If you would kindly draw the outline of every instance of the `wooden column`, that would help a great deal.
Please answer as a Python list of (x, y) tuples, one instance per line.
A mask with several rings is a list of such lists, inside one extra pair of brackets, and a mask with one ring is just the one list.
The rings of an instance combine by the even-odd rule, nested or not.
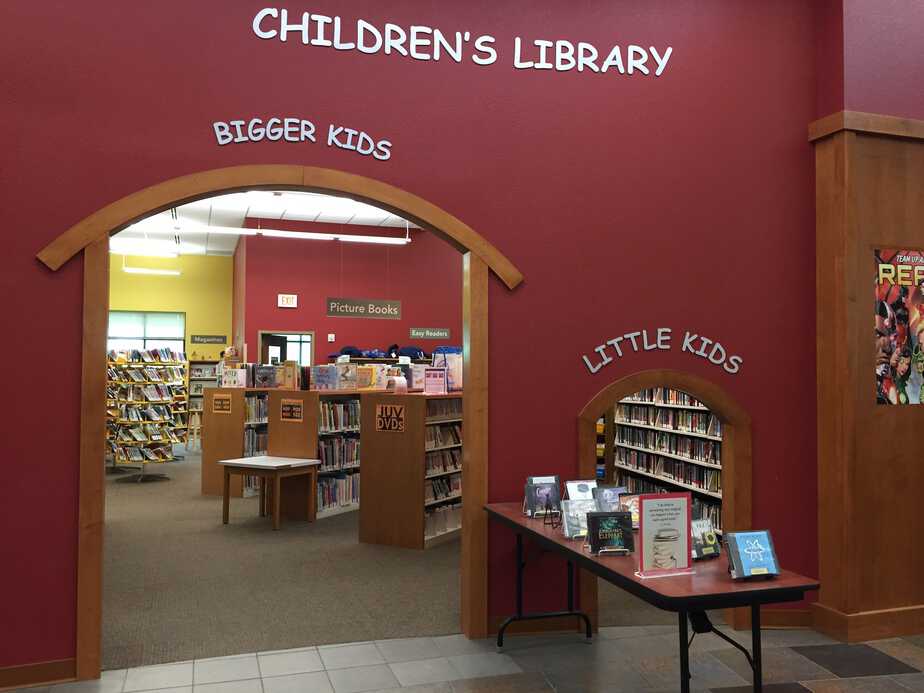
[(81, 680), (99, 678), (101, 666), (102, 617), (101, 612), (104, 503), (104, 468), (106, 429), (106, 352), (109, 305), (108, 301), (109, 269), (108, 236), (87, 245), (84, 251), (84, 277), (80, 454), (78, 535), (76, 677)]
[(468, 251), (463, 257), (463, 381), (464, 385), (463, 408), (463, 510), (461, 546), (461, 600), (462, 632), (470, 638), (483, 638), (488, 636), (488, 520), (483, 508), (488, 499), (488, 265), (479, 257)]
[(840, 639), (853, 642), (924, 632), (924, 554), (920, 550), (924, 519), (920, 511), (920, 492), (924, 484), (924, 406), (878, 406), (876, 396), (874, 326), (875, 249), (924, 250), (924, 122), (845, 112), (820, 120), (809, 127), (816, 158), (816, 291), (818, 510), (819, 599), (812, 609), (814, 627)]

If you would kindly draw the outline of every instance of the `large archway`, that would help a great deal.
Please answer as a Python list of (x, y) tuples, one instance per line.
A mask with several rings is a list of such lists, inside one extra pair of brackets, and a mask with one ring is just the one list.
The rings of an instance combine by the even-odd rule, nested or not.
[[(752, 461), (750, 416), (721, 387), (710, 381), (690, 373), (667, 369), (654, 369), (639, 372), (620, 379), (606, 386), (591, 399), (578, 415), (578, 478), (594, 478), (596, 473), (596, 421), (606, 415), (610, 415), (619, 401), (647, 388), (666, 387), (687, 392), (703, 402), (723, 423), (722, 460), (722, 511), (724, 530), (750, 529), (752, 520)], [(590, 614), (595, 626), (597, 621), (597, 579), (588, 573), (581, 573), (580, 594), (582, 609)], [(737, 609), (732, 618), (734, 627), (744, 627), (748, 615), (741, 609)]]
[(102, 562), (104, 510), (104, 472), (102, 464), (105, 436), (105, 363), (109, 280), (108, 237), (139, 219), (178, 205), (223, 193), (252, 189), (284, 189), (317, 192), (354, 199), (391, 211), (440, 236), (463, 254), (463, 350), (465, 383), (463, 444), (463, 484), (466, 490), (461, 543), (461, 631), (471, 638), (488, 636), (487, 573), (487, 521), (482, 508), (488, 499), (488, 272), (493, 271), (510, 290), (516, 288), (524, 277), (490, 242), (453, 215), (419, 197), (381, 181), (330, 169), (293, 165), (250, 165), (204, 171), (168, 180), (119, 199), (73, 225), (39, 252), (37, 258), (54, 271), (83, 251), (84, 272), (77, 593), (76, 678), (81, 679), (97, 678), (100, 674), (102, 619)]

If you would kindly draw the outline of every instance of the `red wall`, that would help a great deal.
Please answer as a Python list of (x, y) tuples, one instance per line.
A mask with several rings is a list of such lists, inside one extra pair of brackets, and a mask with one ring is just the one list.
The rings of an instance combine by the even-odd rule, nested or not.
[[(422, 24), (495, 35), (502, 57), (491, 67), (345, 52), (254, 38), (249, 26), (261, 3), (198, 2), (69, 4), (11, 0), (0, 23), (0, 62), (3, 66), (0, 143), (8, 175), (0, 189), (4, 213), (4, 316), (9, 329), (0, 347), (5, 362), (55, 363), (54, 368), (31, 368), (27, 381), (5, 378), (7, 435), (1, 444), (6, 494), (0, 508), (3, 562), (0, 611), (0, 667), (73, 656), (82, 271), (79, 257), (53, 273), (34, 259), (43, 245), (100, 207), (152, 184), (197, 171), (248, 163), (310, 164), (370, 176), (408, 190), (457, 216), (497, 245), (526, 276), (515, 292), (491, 281), (490, 499), (518, 500), (527, 473), (575, 473), (576, 413), (605, 384), (642, 368), (671, 367), (692, 371), (724, 387), (754, 418), (754, 525), (771, 528), (784, 566), (811, 574), (816, 570), (816, 528), (813, 155), (805, 131), (819, 104), (814, 3), (796, 0), (762, 3), (733, 0), (628, 0), (619, 3), (501, 2), (432, 3), (317, 0), (310, 10), (377, 23)], [(849, 105), (919, 115), (921, 53), (910, 40), (924, 25), (914, 0), (847, 4), (888, 7), (864, 28), (850, 22), (846, 30)], [(672, 45), (674, 56), (662, 77), (513, 69), (513, 37), (589, 40), (605, 51), (613, 44)], [(394, 143), (387, 163), (328, 146), (271, 142), (217, 146), (210, 127), (214, 120), (290, 114), (362, 129)], [(580, 357), (615, 334), (660, 326), (705, 333), (745, 359), (735, 376), (679, 351), (635, 353), (591, 375)], [(497, 528), (491, 532), (490, 609), (494, 617), (512, 610), (512, 539)], [(561, 608), (561, 585), (529, 569), (529, 608)], [(35, 413), (48, 409), (52, 396), (55, 425)]]
[[(242, 238), (246, 245), (246, 300), (245, 331), (249, 360), (257, 360), (258, 330), (314, 331), (316, 339), (315, 363), (326, 363), (328, 355), (347, 345), (384, 350), (393, 343), (401, 345), (416, 344), (428, 352), (439, 344), (462, 344), (461, 316), (462, 255), (444, 241), (427, 232), (412, 233), (412, 242), (405, 246), (393, 246), (270, 238), (261, 236)], [(402, 318), (397, 320), (327, 317), (326, 301), (328, 297), (402, 300)], [(449, 327), (450, 340), (409, 340), (409, 327)], [(332, 231), (330, 226), (273, 221), (262, 225), (293, 230)], [(298, 294), (298, 309), (277, 308), (278, 293)], [(358, 233), (386, 235), (386, 231), (365, 227), (350, 227)], [(328, 332), (337, 335), (334, 343), (326, 342)]]

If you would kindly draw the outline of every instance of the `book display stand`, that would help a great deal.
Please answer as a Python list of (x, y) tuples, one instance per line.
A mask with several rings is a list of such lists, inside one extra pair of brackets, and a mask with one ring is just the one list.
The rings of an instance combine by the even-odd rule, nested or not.
[(129, 470), (141, 472), (121, 480), (136, 482), (167, 480), (167, 474), (147, 472), (147, 465), (175, 461), (173, 445), (185, 443), (187, 439), (188, 411), (188, 369), (183, 355), (163, 349), (122, 353), (110, 352), (107, 359), (107, 451), (110, 462), (109, 473), (123, 473)]
[(719, 534), (722, 527), (722, 424), (718, 417), (690, 394), (670, 388), (651, 388), (624, 399), (616, 406), (613, 418), (615, 429), (612, 447), (615, 453), (612, 465), (614, 482), (627, 488), (629, 494), (689, 491), (693, 494), (692, 519), (709, 519)]

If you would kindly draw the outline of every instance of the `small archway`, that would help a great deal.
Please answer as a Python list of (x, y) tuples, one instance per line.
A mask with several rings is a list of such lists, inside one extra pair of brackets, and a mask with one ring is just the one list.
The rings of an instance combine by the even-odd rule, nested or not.
[(413, 194), (377, 180), (331, 169), (296, 165), (278, 164), (241, 166), (205, 171), (167, 180), (112, 202), (69, 228), (36, 255), (53, 272), (77, 255), (83, 254), (84, 270), (80, 454), (78, 492), (78, 533), (75, 678), (84, 679), (99, 678), (101, 666), (102, 614), (102, 565), (104, 509), (104, 470), (106, 369), (105, 365), (109, 278), (108, 238), (133, 222), (170, 208), (218, 194), (257, 189), (308, 191), (350, 198), (390, 211), (443, 238), (463, 254), (463, 350), (465, 394), (463, 402), (463, 484), (467, 498), (463, 508), (460, 567), (461, 632), (476, 639), (488, 636), (488, 526), (483, 507), (488, 498), (488, 273), (493, 271), (511, 291), (522, 282), (523, 276), (510, 260), (476, 231), (451, 214)]
[[(728, 531), (750, 529), (752, 521), (752, 452), (750, 416), (727, 392), (713, 382), (687, 372), (668, 369), (652, 369), (629, 375), (606, 386), (589, 401), (578, 415), (578, 478), (596, 478), (596, 424), (599, 418), (611, 414), (619, 401), (647, 388), (668, 387), (689, 393), (705, 404), (722, 422), (722, 513), (723, 529)], [(597, 626), (597, 579), (588, 573), (581, 572), (580, 595), (582, 609), (591, 616), (593, 623)], [(732, 625), (737, 628), (745, 626), (747, 614), (738, 609), (732, 617)]]

